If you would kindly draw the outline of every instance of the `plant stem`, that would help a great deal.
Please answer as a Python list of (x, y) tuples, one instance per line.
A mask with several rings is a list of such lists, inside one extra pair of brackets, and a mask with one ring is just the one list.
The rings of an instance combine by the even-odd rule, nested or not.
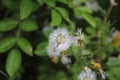
[(100, 28), (98, 31), (97, 35), (98, 39), (98, 51), (101, 47), (101, 38), (103, 30), (103, 29), (105, 26), (107, 22), (108, 17), (109, 17), (112, 10), (114, 6), (112, 5), (111, 4), (107, 11), (107, 13)]
[(18, 28), (16, 34), (16, 39), (18, 40), (20, 36), (21, 30), (20, 29), (20, 25), (21, 21), (19, 19), (18, 24)]

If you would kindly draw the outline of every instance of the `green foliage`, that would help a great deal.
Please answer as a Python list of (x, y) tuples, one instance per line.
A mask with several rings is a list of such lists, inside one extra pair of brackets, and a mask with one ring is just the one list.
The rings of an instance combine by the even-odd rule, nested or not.
[(21, 65), (22, 57), (20, 51), (16, 49), (12, 49), (8, 55), (6, 63), (6, 70), (10, 77), (12, 77), (17, 71), (20, 67)]
[(82, 15), (83, 17), (91, 26), (96, 27), (96, 19), (93, 17), (88, 13), (83, 13)]
[(7, 51), (12, 48), (15, 44), (16, 43), (16, 39), (13, 37), (8, 37), (6, 38), (1, 40), (0, 43), (0, 53), (6, 52)]
[(18, 10), (19, 8), (19, 2), (21, 1), (17, 0), (12, 0), (14, 1), (8, 0), (2, 0), (2, 4), (9, 9), (14, 10)]
[(16, 20), (8, 18), (8, 19), (1, 20), (0, 23), (0, 31), (4, 31), (3, 32), (12, 30), (13, 29), (16, 27), (18, 22)]
[(90, 26), (91, 27), (87, 27), (86, 30), (86, 32), (92, 36), (93, 37), (97, 36), (96, 35), (95, 33), (98, 33), (96, 32), (96, 28), (94, 28)]
[(32, 46), (30, 42), (24, 38), (20, 38), (17, 40), (17, 44), (22, 51), (28, 55), (32, 56), (33, 54), (33, 50)]
[[(35, 0), (0, 0), (0, 57), (0, 72), (5, 71), (9, 75), (7, 80), (23, 80), (21, 79), (30, 80), (28, 79), (37, 80), (78, 80), (78, 75), (86, 66), (90, 68), (95, 71), (97, 76), (101, 77), (101, 73), (98, 71), (101, 69), (104, 71), (107, 76), (108, 80), (120, 80), (119, 74), (120, 70), (119, 65), (120, 67), (120, 32), (116, 26), (119, 26), (119, 15), (116, 15), (115, 11), (118, 12), (117, 8), (113, 11), (113, 7), (106, 5), (109, 1), (91, 0)], [(70, 40), (72, 43), (69, 49), (65, 50), (66, 51), (61, 51), (60, 56), (51, 56), (47, 54), (48, 52), (46, 48), (48, 47), (50, 41), (49, 38), (53, 38), (57, 41), (55, 36), (50, 37), (50, 33), (59, 28), (63, 28), (67, 29), (69, 34), (71, 38)], [(102, 63), (102, 68), (99, 68), (94, 69), (94, 65), (93, 67), (91, 61), (95, 61), (97, 65), (98, 64)], [(65, 57), (71, 60), (71, 63), (67, 64), (63, 63)], [(58, 47), (60, 43), (58, 43), (57, 46), (54, 46), (54, 50), (52, 47), (53, 54), (56, 48)], [(82, 27), (82, 32), (78, 31), (76, 30)], [(110, 7), (107, 13), (106, 8)], [(93, 9), (98, 7), (98, 9), (96, 10)], [(117, 30), (118, 32), (112, 33)], [(4, 80), (1, 76), (0, 79)], [(104, 9), (101, 7), (107, 7)], [(59, 41), (64, 40), (63, 38)], [(112, 14), (110, 14), (112, 10)], [(56, 38), (60, 38), (62, 37), (58, 37)], [(23, 62), (22, 60), (23, 57)]]
[(56, 7), (56, 10), (60, 11), (59, 12), (65, 20), (69, 22), (70, 21), (69, 17), (69, 13), (66, 11), (67, 10), (61, 7)]
[(20, 26), (21, 30), (29, 32), (34, 31), (38, 29), (37, 23), (35, 21), (27, 19), (28, 20), (23, 20), (25, 21), (21, 22)]
[(37, 0), (40, 6), (42, 6), (44, 2), (43, 0)]
[(44, 0), (44, 1), (47, 5), (51, 7), (55, 7), (56, 3), (54, 2), (57, 0)]
[(36, 9), (36, 4), (30, 0), (22, 0), (20, 4), (20, 18), (23, 19), (27, 18), (31, 13), (32, 12)]
[(52, 20), (50, 24), (52, 26), (59, 26), (60, 25), (62, 21), (62, 17), (61, 16), (56, 10), (52, 10), (51, 12), (51, 16)]
[[(108, 71), (107, 72), (107, 73), (109, 80), (117, 79), (115, 80), (120, 79), (120, 76), (118, 75), (120, 71), (120, 66), (119, 68), (120, 64), (120, 60), (116, 58), (109, 58), (107, 64), (108, 65), (110, 70)], [(115, 78), (115, 76), (116, 76), (116, 77)]]
[(35, 54), (39, 56), (46, 56), (47, 54), (46, 50), (47, 42), (43, 42), (38, 44), (36, 49), (35, 50)]

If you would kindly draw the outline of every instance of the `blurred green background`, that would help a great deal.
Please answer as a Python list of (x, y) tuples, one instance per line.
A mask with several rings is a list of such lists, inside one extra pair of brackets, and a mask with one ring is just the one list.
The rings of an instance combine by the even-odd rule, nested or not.
[[(108, 14), (107, 10), (111, 7), (110, 0), (0, 0), (0, 72), (0, 80), (78, 80), (77, 78), (78, 74), (85, 65), (83, 65), (89, 63), (89, 60), (93, 60), (101, 64), (104, 71), (106, 75), (106, 80), (119, 80), (120, 78), (119, 74), (120, 72), (120, 36), (116, 36), (117, 37), (116, 39), (113, 35), (115, 31), (120, 31), (120, 10), (119, 0), (115, 1), (119, 4), (116, 6), (112, 6), (110, 14), (104, 24), (104, 20)], [(76, 62), (78, 57), (74, 56), (74, 52), (78, 52), (76, 48), (72, 47), (71, 46), (71, 51), (69, 55), (72, 61), (71, 65), (71, 69), (67, 69), (61, 62), (60, 60), (56, 63), (52, 62), (47, 54), (46, 49), (46, 47), (48, 43), (49, 35), (52, 31), (52, 30), (58, 28), (65, 28), (69, 30), (70, 34), (73, 34), (76, 30), (77, 28), (81, 28), (85, 35), (85, 47), (83, 51), (87, 51), (92, 54), (83, 55), (79, 60), (80, 60), (80, 64)], [(100, 31), (101, 31), (100, 37), (96, 34)], [(115, 44), (116, 43), (118, 44), (117, 48)], [(120, 32), (118, 34), (120, 35)], [(89, 66), (91, 65), (86, 65)]]

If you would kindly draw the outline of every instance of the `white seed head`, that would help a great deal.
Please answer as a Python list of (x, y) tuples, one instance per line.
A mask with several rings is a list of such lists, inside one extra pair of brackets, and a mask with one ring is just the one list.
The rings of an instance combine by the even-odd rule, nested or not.
[(55, 30), (50, 34), (49, 41), (49, 43), (54, 45), (55, 46), (55, 50), (60, 51), (60, 52), (64, 50), (67, 50), (71, 45), (71, 37), (66, 29), (62, 28), (59, 28)]
[(78, 76), (78, 80), (96, 80), (96, 76), (95, 72), (93, 72), (90, 68), (86, 67)]
[(73, 43), (76, 45), (82, 45), (84, 40), (84, 34), (82, 33), (82, 29), (77, 29), (76, 34), (75, 32), (75, 36), (73, 36), (73, 41), (74, 39)]
[(47, 52), (50, 57), (55, 57), (60, 56), (61, 52), (57, 51), (53, 45), (54, 44), (49, 44), (47, 47)]

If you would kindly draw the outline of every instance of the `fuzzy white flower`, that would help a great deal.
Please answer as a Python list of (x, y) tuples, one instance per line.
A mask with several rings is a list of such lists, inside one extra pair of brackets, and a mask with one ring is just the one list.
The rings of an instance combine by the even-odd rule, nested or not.
[(60, 56), (60, 53), (62, 52), (60, 52), (54, 49), (56, 48), (51, 44), (49, 44), (47, 48), (47, 52), (50, 57), (55, 57)]
[(77, 29), (77, 32), (76, 32), (74, 37), (73, 38), (74, 41), (73, 41), (75, 45), (82, 45), (84, 40), (84, 34), (82, 33), (82, 29)]
[(71, 36), (69, 34), (68, 30), (67, 30), (64, 28), (59, 28), (55, 30), (50, 34), (49, 40), (49, 44), (53, 44), (53, 45), (55, 49), (56, 50), (60, 52), (64, 50), (67, 50), (71, 45)]
[(95, 72), (93, 72), (90, 68), (86, 67), (85, 67), (83, 71), (78, 75), (78, 80), (96, 80), (96, 76)]

